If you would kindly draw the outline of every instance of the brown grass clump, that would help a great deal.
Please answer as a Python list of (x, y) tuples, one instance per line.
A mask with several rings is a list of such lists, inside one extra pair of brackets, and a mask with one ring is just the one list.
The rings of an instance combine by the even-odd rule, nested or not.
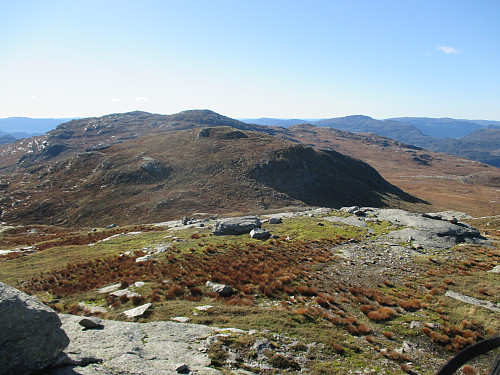
[(386, 336), (386, 338), (391, 340), (392, 339), (394, 338), (394, 333), (390, 331), (384, 331), (383, 334), (385, 338)]
[(389, 307), (381, 306), (378, 310), (369, 312), (367, 315), (368, 318), (373, 321), (386, 321), (391, 319), (395, 317), (397, 314), (395, 310)]
[(371, 312), (377, 309), (375, 306), (371, 305), (362, 305), (360, 308), (361, 312), (366, 315)]
[(329, 343), (331, 347), (334, 351), (336, 353), (343, 356), (345, 353), (345, 349), (342, 345), (332, 341)]
[(345, 327), (345, 328), (350, 335), (356, 336), (360, 335), (360, 333), (358, 329), (355, 325), (351, 324), (347, 324)]
[(461, 373), (464, 375), (476, 375), (479, 373), (475, 367), (468, 365), (466, 365), (462, 368)]
[(399, 300), (398, 303), (400, 307), (407, 311), (415, 311), (420, 309), (421, 307), (420, 302), (417, 300), (414, 299), (410, 300)]
[(372, 329), (368, 326), (363, 323), (359, 323), (361, 324), (358, 324), (357, 328), (361, 335), (366, 335), (372, 332)]

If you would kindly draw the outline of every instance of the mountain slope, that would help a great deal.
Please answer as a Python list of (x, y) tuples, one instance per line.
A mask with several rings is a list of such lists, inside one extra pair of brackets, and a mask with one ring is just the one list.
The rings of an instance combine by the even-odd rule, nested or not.
[(436, 151), (456, 155), (474, 160), (478, 160), (493, 166), (500, 167), (500, 129), (494, 128), (485, 128), (475, 131), (459, 139), (445, 139), (440, 142), (434, 142), (430, 148)]
[(112, 222), (124, 223), (159, 222), (200, 211), (214, 213), (257, 210), (296, 205), (321, 205), (333, 207), (356, 204), (378, 206), (406, 201), (413, 202), (418, 201), (382, 179), (376, 171), (366, 164), (332, 151), (317, 151), (299, 144), (256, 132), (242, 131), (228, 127), (211, 128), (171, 131), (149, 135), (123, 141), (102, 149), (84, 152), (61, 159), (61, 154), (54, 158), (39, 158), (19, 165), (17, 173), (4, 178), (0, 206), (3, 211), (2, 219), (10, 223), (44, 223), (70, 225), (106, 225)]
[(254, 130), (255, 127), (208, 110), (190, 110), (171, 115), (161, 115), (138, 111), (120, 114), (112, 114), (101, 117), (73, 120), (60, 125), (45, 135), (23, 140), (0, 148), (0, 169), (13, 170), (18, 163), (25, 166), (34, 165), (45, 160), (62, 160), (78, 153), (101, 149), (117, 143), (147, 135), (179, 130), (198, 128), (206, 126), (227, 126), (244, 130)]
[(458, 157), (430, 151), (373, 134), (352, 133), (330, 128), (319, 128), (312, 125), (304, 124), (281, 130), (283, 136), (313, 147), (333, 149), (341, 153), (363, 161), (373, 166), (385, 179), (407, 192), (424, 200), (429, 203), (429, 207), (423, 209), (428, 211), (453, 210), (463, 211), (475, 216), (497, 215), (500, 210), (500, 169), (479, 162)]

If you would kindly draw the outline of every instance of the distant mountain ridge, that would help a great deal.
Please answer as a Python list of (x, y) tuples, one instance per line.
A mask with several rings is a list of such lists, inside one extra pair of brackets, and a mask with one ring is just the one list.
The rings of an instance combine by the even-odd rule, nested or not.
[[(85, 119), (76, 119), (62, 124), (48, 133), (50, 143), (57, 143), (59, 139), (85, 137), (93, 135), (92, 139), (98, 139), (100, 134), (117, 132), (111, 141), (116, 142), (131, 137), (138, 137), (146, 128), (148, 132), (160, 132), (166, 129), (173, 130), (179, 128), (193, 128), (202, 123), (206, 125), (215, 124), (234, 127), (243, 130), (263, 131), (272, 135), (278, 132), (277, 127), (287, 128), (298, 124), (309, 123), (321, 127), (328, 127), (351, 132), (372, 133), (434, 151), (468, 158), (487, 163), (494, 166), (500, 166), (500, 151), (496, 141), (500, 132), (500, 121), (478, 120), (467, 120), (447, 118), (403, 117), (382, 120), (377, 120), (368, 116), (358, 115), (318, 120), (261, 118), (242, 121), (215, 114), (208, 110), (190, 110), (170, 115), (164, 115), (135, 111), (122, 114), (113, 114), (97, 118)], [(18, 117), (19, 118), (0, 119), (0, 129), (2, 124), (10, 121), (16, 122), (33, 123), (42, 122), (37, 129), (44, 129), (66, 119), (33, 119)], [(34, 134), (20, 133), (5, 133), (0, 131), (0, 144), (11, 143), (16, 139), (30, 137)], [(145, 125), (136, 132), (133, 122), (145, 120)], [(68, 149), (84, 149), (73, 142)], [(84, 136), (78, 124), (86, 126)], [(119, 133), (116, 124), (128, 124), (121, 125)], [(484, 129), (491, 129), (487, 133)], [(92, 122), (89, 126), (88, 121)]]
[[(362, 115), (355, 115), (343, 117), (327, 119), (309, 122), (317, 127), (327, 127), (357, 133), (372, 133), (436, 152), (442, 152), (483, 162), (495, 166), (500, 166), (500, 149), (498, 141), (500, 134), (500, 122), (483, 120), (459, 120), (448, 118), (426, 118), (408, 117), (378, 120)], [(274, 122), (267, 118), (266, 123), (274, 123), (279, 126), (289, 127), (287, 121), (282, 119)], [(295, 125), (307, 122), (298, 120), (290, 120)]]

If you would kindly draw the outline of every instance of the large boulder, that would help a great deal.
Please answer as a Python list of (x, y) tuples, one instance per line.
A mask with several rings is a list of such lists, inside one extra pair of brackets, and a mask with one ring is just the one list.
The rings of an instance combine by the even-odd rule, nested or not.
[(261, 222), (258, 218), (253, 216), (243, 217), (225, 219), (221, 221), (215, 223), (212, 233), (215, 235), (236, 235), (245, 233), (249, 233), (252, 229), (256, 228), (260, 228)]
[(210, 281), (206, 281), (206, 285), (211, 291), (220, 295), (221, 296), (229, 296), (233, 293), (233, 289), (231, 286), (224, 284), (214, 283)]
[(265, 240), (263, 239), (268, 239), (271, 235), (271, 234), (268, 230), (260, 228), (255, 228), (251, 230), (250, 234), (251, 238)]
[(0, 282), (0, 374), (28, 374), (45, 368), (53, 363), (58, 355), (68, 346), (69, 340), (66, 334), (61, 328), (61, 320), (55, 311), (32, 297), (14, 288)]

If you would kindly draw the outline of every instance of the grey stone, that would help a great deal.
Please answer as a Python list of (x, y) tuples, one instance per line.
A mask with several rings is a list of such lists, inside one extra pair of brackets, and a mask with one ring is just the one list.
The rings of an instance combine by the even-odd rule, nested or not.
[(129, 290), (130, 289), (120, 289), (122, 290), (117, 290), (109, 294), (112, 296), (118, 297), (125, 296), (128, 298), (136, 297), (140, 296), (140, 294)]
[(94, 317), (83, 317), (79, 322), (79, 324), (85, 328), (89, 329), (96, 328), (100, 326), (102, 321), (100, 318)]
[(493, 269), (492, 269), (487, 272), (497, 273), (500, 273), (500, 265), (495, 266)]
[(189, 366), (185, 364), (180, 364), (176, 365), (176, 371), (179, 373), (189, 373), (190, 371)]
[(207, 280), (206, 285), (211, 291), (220, 295), (221, 296), (228, 296), (232, 294), (233, 290), (231, 286), (225, 284), (221, 284), (210, 282), (212, 281), (208, 281)]
[(99, 293), (109, 293), (117, 290), (121, 287), (121, 283), (116, 283), (114, 284), (100, 288), (98, 290)]
[(153, 259), (152, 256), (148, 254), (149, 255), (147, 255), (140, 257), (136, 258), (135, 261), (136, 263), (148, 261), (152, 259)]
[(184, 216), (181, 220), (182, 225), (187, 225), (190, 220), (187, 216)]
[(359, 207), (357, 206), (353, 206), (349, 207), (344, 207), (340, 208), (340, 210), (347, 213), (352, 213), (350, 214), (354, 213), (354, 212), (359, 210)]
[(213, 229), (212, 233), (215, 235), (236, 235), (245, 233), (249, 233), (252, 229), (256, 228), (260, 228), (261, 222), (258, 218), (253, 216), (243, 217), (225, 219), (221, 221), (216, 222)]
[(258, 239), (265, 239), (269, 238), (271, 234), (270, 233), (268, 230), (260, 228), (255, 228), (251, 230), (250, 234), (251, 238)]
[(482, 307), (489, 310), (496, 312), (500, 312), (500, 303), (495, 303), (491, 301), (483, 300), (468, 296), (456, 292), (450, 291), (445, 292), (445, 296), (452, 298), (453, 298), (462, 302)]
[(163, 321), (144, 323), (103, 320), (103, 330), (83, 330), (78, 326), (79, 316), (60, 314), (63, 327), (71, 341), (59, 365), (64, 367), (45, 373), (49, 375), (68, 375), (72, 374), (93, 375), (116, 375), (130, 374), (153, 375), (170, 375), (178, 373), (178, 368), (182, 365), (189, 365), (189, 373), (204, 375), (222, 375), (220, 371), (210, 368), (210, 360), (207, 354), (201, 351), (205, 344), (204, 339), (215, 334), (218, 328), (192, 324)]
[(269, 219), (269, 224), (278, 224), (282, 223), (282, 218), (280, 217), (273, 217)]
[(144, 157), (143, 160), (144, 160), (140, 167), (142, 169), (148, 172), (158, 174), (158, 173), (162, 173), (164, 170), (164, 168), (161, 163), (153, 158), (149, 157)]
[(14, 288), (0, 282), (0, 374), (26, 374), (41, 370), (53, 363), (57, 357), (69, 344), (69, 339), (61, 327), (61, 321), (56, 312), (36, 299)]
[(145, 313), (152, 305), (152, 303), (147, 303), (142, 305), (141, 305), (133, 309), (127, 310), (122, 312), (126, 317), (130, 318), (134, 318), (139, 317), (145, 314)]

